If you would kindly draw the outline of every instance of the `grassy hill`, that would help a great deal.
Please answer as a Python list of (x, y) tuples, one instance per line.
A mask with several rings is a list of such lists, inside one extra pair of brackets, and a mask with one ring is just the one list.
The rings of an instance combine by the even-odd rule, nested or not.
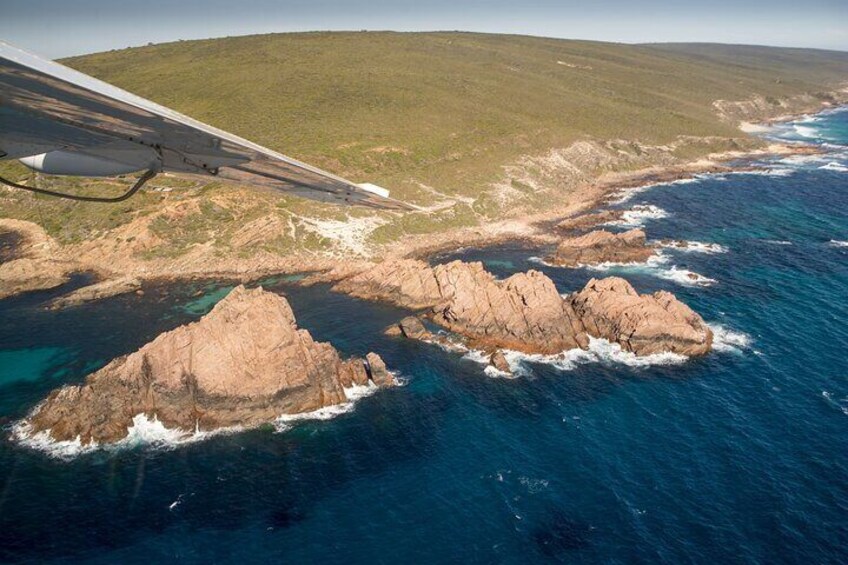
[[(713, 141), (688, 149), (687, 158), (722, 147), (720, 140), (741, 137), (734, 124), (720, 120), (712, 103), (717, 99), (742, 100), (758, 95), (777, 107), (778, 101), (805, 93), (821, 99), (848, 77), (848, 53), (811, 50), (693, 44), (628, 45), (519, 36), (464, 33), (318, 32), (268, 35), (179, 42), (107, 52), (67, 59), (63, 63), (218, 127), (358, 181), (369, 181), (391, 188), (394, 196), (427, 205), (439, 198), (421, 185), (432, 187), (440, 194), (475, 200), (504, 174), (504, 165), (582, 140), (634, 139), (646, 144), (667, 144), (682, 136), (708, 137)], [(419, 229), (439, 229), (456, 221), (432, 217)], [(478, 212), (497, 217), (503, 210), (479, 208)], [(459, 224), (480, 220), (461, 218)]]
[(267, 35), (171, 43), (84, 56), (63, 61), (77, 69), (269, 147), (357, 178), (397, 183), (411, 177), (457, 190), (465, 180), (480, 180), (518, 155), (564, 146), (585, 137), (639, 139), (649, 143), (666, 143), (679, 134), (731, 136), (739, 133), (718, 120), (710, 103), (717, 99), (741, 100), (759, 94), (774, 98), (831, 90), (838, 79), (848, 79), (848, 54), (808, 50), (699, 45), (634, 46), (594, 42), (465, 33), (343, 33), (330, 32)]

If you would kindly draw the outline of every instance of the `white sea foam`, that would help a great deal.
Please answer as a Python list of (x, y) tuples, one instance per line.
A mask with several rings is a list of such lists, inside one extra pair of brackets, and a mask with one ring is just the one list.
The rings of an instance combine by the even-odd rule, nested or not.
[[(581, 365), (592, 363), (599, 363), (607, 365), (619, 364), (634, 367), (645, 367), (661, 365), (676, 365), (684, 362), (689, 358), (683, 355), (672, 353), (662, 353), (642, 356), (623, 350), (620, 345), (601, 338), (589, 337), (589, 350), (573, 349), (552, 355), (530, 354), (509, 350), (502, 351), (515, 377), (531, 375), (529, 364), (545, 364), (562, 371), (571, 371)], [(498, 370), (490, 371), (489, 357), (482, 352), (474, 350), (469, 350), (464, 357), (473, 361), (486, 365), (484, 371), (488, 376), (503, 378), (506, 374)]]
[(745, 333), (733, 330), (717, 323), (709, 323), (708, 325), (713, 332), (713, 349), (718, 352), (726, 352), (741, 353), (747, 350), (751, 350), (753, 341), (751, 337)]
[(643, 227), (648, 220), (654, 220), (668, 217), (668, 213), (660, 207), (653, 205), (634, 205), (631, 209), (624, 212), (620, 219), (611, 221), (604, 224), (610, 226), (618, 226), (632, 228)]
[(554, 265), (546, 261), (542, 258), (537, 256), (530, 256), (527, 261), (534, 263), (549, 267), (555, 267), (558, 265)]
[(848, 172), (848, 167), (835, 161), (831, 161), (824, 165), (819, 167), (819, 169), (834, 171), (839, 172)]
[(834, 399), (833, 394), (827, 391), (822, 391), (822, 396), (828, 404), (834, 407), (839, 409), (843, 414), (848, 415), (848, 397), (840, 399)]
[(695, 272), (672, 265), (670, 268), (658, 270), (655, 275), (660, 278), (672, 281), (685, 286), (710, 286), (718, 282), (714, 279), (710, 278)]
[(20, 444), (24, 446), (44, 453), (51, 457), (58, 459), (68, 460), (82, 454), (92, 452), (100, 447), (95, 443), (83, 444), (79, 436), (73, 440), (61, 441), (56, 441), (51, 438), (48, 431), (33, 433), (31, 425), (28, 421), (24, 420), (14, 425), (12, 429), (12, 438)]
[(775, 240), (765, 239), (767, 240), (762, 240), (766, 243), (772, 244), (775, 245), (793, 245), (792, 242), (783, 240)]
[[(22, 445), (43, 452), (52, 457), (60, 459), (71, 459), (80, 455), (98, 450), (111, 451), (140, 447), (159, 449), (168, 449), (208, 439), (214, 436), (240, 432), (245, 428), (238, 426), (226, 427), (208, 431), (198, 430), (190, 431), (177, 428), (168, 428), (155, 416), (151, 418), (144, 414), (138, 414), (133, 419), (126, 437), (117, 442), (109, 444), (99, 444), (95, 442), (83, 444), (80, 439), (57, 441), (51, 438), (48, 431), (33, 433), (31, 425), (27, 420), (20, 421), (12, 429), (12, 437)], [(290, 428), (292, 422), (304, 420), (326, 420), (341, 414), (351, 411), (358, 400), (374, 393), (378, 388), (371, 382), (367, 385), (355, 385), (343, 390), (348, 401), (342, 404), (322, 408), (312, 412), (280, 416), (274, 426), (280, 431)]]
[(684, 241), (682, 242), (674, 241), (669, 243), (664, 243), (660, 242), (657, 244), (661, 247), (684, 252), (689, 252), (709, 254), (720, 254), (725, 253), (729, 250), (726, 247), (716, 243), (708, 243), (696, 241)]
[(355, 385), (343, 390), (348, 401), (340, 404), (323, 407), (313, 411), (295, 414), (285, 414), (278, 417), (274, 423), (275, 429), (279, 432), (283, 432), (291, 429), (293, 423), (303, 421), (320, 420), (328, 420), (350, 412), (354, 409), (356, 402), (362, 398), (369, 396), (378, 390), (377, 386), (370, 382), (366, 385)]
[(621, 263), (607, 262), (584, 267), (589, 270), (600, 271), (607, 271), (615, 269), (621, 269), (644, 273), (685, 286), (710, 286), (717, 283), (718, 281), (695, 272), (674, 265), (666, 266), (670, 260), (668, 256), (660, 252), (652, 256), (645, 263)]
[(83, 445), (79, 436), (73, 440), (58, 441), (51, 438), (47, 430), (32, 434), (31, 424), (26, 420), (19, 421), (13, 428), (11, 436), (22, 445), (43, 452), (52, 457), (60, 459), (69, 459), (101, 449), (107, 451), (114, 451), (142, 446), (160, 449), (168, 449), (207, 439), (213, 436), (239, 432), (244, 429), (240, 427), (229, 427), (208, 431), (189, 431), (176, 428), (166, 428), (156, 417), (150, 418), (144, 414), (137, 414), (128, 428), (128, 435), (120, 441), (109, 444), (99, 444), (93, 441)]
[[(815, 128), (798, 124), (797, 123), (793, 125), (794, 132), (805, 138), (814, 139), (820, 138), (818, 132)], [(810, 123), (806, 119), (804, 123)]]
[(829, 244), (834, 247), (848, 247), (848, 241), (835, 240), (831, 240), (830, 239)]
[(700, 174), (692, 177), (674, 180), (674, 181), (661, 182), (631, 187), (622, 188), (613, 193), (608, 201), (611, 204), (622, 204), (630, 200), (635, 196), (650, 189), (661, 186), (669, 186), (691, 184), (699, 182), (704, 179), (710, 176), (707, 174)]

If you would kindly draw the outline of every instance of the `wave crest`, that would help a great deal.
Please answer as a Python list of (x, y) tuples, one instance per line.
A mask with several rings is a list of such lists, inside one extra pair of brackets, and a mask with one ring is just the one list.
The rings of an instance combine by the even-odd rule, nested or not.
[[(624, 350), (620, 345), (601, 338), (590, 337), (588, 350), (578, 349), (567, 350), (557, 354), (546, 355), (540, 354), (531, 354), (510, 350), (502, 350), (514, 376), (528, 376), (533, 373), (528, 364), (541, 364), (548, 365), (562, 371), (571, 371), (584, 364), (597, 363), (608, 365), (624, 365), (636, 368), (682, 364), (688, 360), (687, 356), (674, 353), (661, 353), (643, 356)], [(463, 357), (487, 366), (483, 372), (492, 377), (510, 376), (489, 365), (489, 357), (483, 352), (476, 350), (469, 350)]]

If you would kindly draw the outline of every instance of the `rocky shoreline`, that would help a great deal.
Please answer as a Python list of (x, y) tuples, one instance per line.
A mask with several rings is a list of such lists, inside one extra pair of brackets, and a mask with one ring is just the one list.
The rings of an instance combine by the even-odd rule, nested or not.
[[(392, 304), (416, 312), (388, 328), (389, 335), (482, 351), (497, 372), (511, 373), (507, 353), (554, 356), (573, 350), (588, 350), (593, 339), (604, 340), (635, 356), (666, 354), (689, 357), (704, 356), (712, 350), (713, 333), (700, 315), (666, 291), (640, 295), (624, 278), (591, 279), (583, 288), (562, 296), (548, 276), (532, 269), (500, 281), (480, 264), (455, 261), (433, 266), (415, 257), (458, 246), (521, 239), (558, 246), (547, 261), (568, 268), (607, 263), (640, 263), (649, 260), (659, 248), (684, 244), (680, 242), (651, 243), (639, 228), (619, 233), (594, 228), (622, 221), (623, 211), (597, 208), (611, 195), (626, 188), (691, 177), (699, 173), (731, 170), (711, 160), (684, 165), (605, 175), (578, 191), (570, 204), (519, 220), (506, 220), (486, 229), (458, 230), (387, 247), (383, 262), (360, 259), (342, 263), (327, 257), (233, 258), (203, 265), (171, 264), (177, 271), (151, 272), (148, 265), (127, 270), (133, 261), (96, 270), (99, 282), (50, 301), (47, 308), (65, 308), (119, 294), (142, 292), (142, 284), (150, 279), (235, 278), (245, 282), (273, 274), (312, 272), (301, 284), (330, 283), (332, 290), (362, 299)], [(287, 301), (274, 293), (239, 286), (200, 320), (165, 333), (133, 353), (118, 358), (86, 378), (84, 384), (56, 389), (16, 429), (20, 440), (38, 437), (54, 442), (74, 442), (87, 445), (121, 442), (140, 415), (185, 433), (258, 426), (288, 415), (301, 414), (349, 402), (346, 390), (356, 387), (388, 387), (395, 383), (378, 354), (370, 353), (363, 359), (342, 360), (331, 344), (315, 342), (307, 330), (299, 329)], [(65, 283), (71, 274), (109, 256), (101, 248), (72, 259), (37, 225), (17, 220), (0, 220), (0, 231), (19, 232), (22, 242), (16, 255), (0, 264), (0, 299), (27, 291), (53, 289)], [(449, 333), (450, 339), (426, 329), (423, 319)]]
[[(0, 218), (0, 231), (18, 231), (25, 239), (34, 237), (39, 246), (26, 246), (32, 251), (0, 264), (0, 299), (22, 293), (55, 288), (66, 282), (73, 272), (92, 272), (101, 287), (78, 293), (67, 303), (55, 302), (57, 308), (111, 295), (102, 290), (121, 286), (104, 284), (116, 279), (146, 281), (162, 280), (179, 281), (219, 278), (245, 283), (255, 281), (268, 276), (333, 270), (340, 258), (304, 252), (281, 256), (262, 251), (246, 258), (234, 254), (209, 256), (205, 247), (199, 246), (197, 252), (173, 259), (146, 261), (121, 248), (120, 242), (133, 240), (129, 224), (113, 235), (115, 241), (99, 241), (65, 247), (48, 236), (40, 226), (31, 222)], [(746, 152), (730, 152), (682, 164), (650, 167), (634, 171), (605, 173), (576, 187), (567, 200), (544, 212), (530, 213), (520, 218), (508, 218), (477, 227), (452, 229), (443, 232), (409, 237), (380, 248), (380, 255), (389, 260), (405, 258), (426, 258), (443, 251), (469, 246), (486, 246), (515, 241), (531, 244), (558, 244), (560, 240), (555, 231), (579, 232), (580, 226), (569, 226), (570, 218), (604, 206), (611, 194), (659, 183), (692, 178), (700, 174), (739, 171), (722, 163), (727, 161), (775, 155), (807, 154), (815, 149), (803, 146), (773, 145), (767, 148)], [(602, 211), (597, 219), (596, 225), (617, 219), (616, 212)], [(369, 262), (369, 257), (346, 257), (345, 261), (364, 264)], [(133, 245), (146, 247), (145, 238), (137, 238)]]

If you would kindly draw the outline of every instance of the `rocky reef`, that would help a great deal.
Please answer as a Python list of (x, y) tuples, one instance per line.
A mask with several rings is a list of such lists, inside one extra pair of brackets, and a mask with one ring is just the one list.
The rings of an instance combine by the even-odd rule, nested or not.
[(26, 426), (28, 434), (48, 433), (52, 440), (80, 440), (83, 444), (118, 441), (126, 436), (135, 416), (141, 414), (157, 419), (166, 427), (192, 431), (237, 426), (249, 427), (273, 421), (282, 415), (308, 412), (324, 407), (348, 402), (345, 389), (355, 386), (391, 386), (395, 381), (378, 354), (369, 353), (365, 359), (342, 360), (331, 344), (314, 341), (309, 332), (298, 328), (292, 311), (285, 298), (260, 288), (249, 290), (240, 285), (201, 319), (163, 334), (133, 353), (116, 359), (90, 376), (80, 386), (66, 386), (51, 393), (29, 417)]
[(574, 267), (582, 265), (595, 265), (608, 262), (618, 263), (645, 262), (653, 255), (655, 251), (653, 246), (647, 244), (645, 232), (640, 229), (633, 229), (622, 233), (614, 233), (604, 230), (597, 230), (580, 236), (563, 239), (559, 244), (553, 256), (548, 258), (549, 262), (561, 266)]
[[(490, 352), (506, 349), (529, 353), (552, 354), (575, 348), (588, 348), (590, 337), (604, 338), (638, 355), (668, 352), (691, 356), (707, 354), (712, 345), (712, 332), (699, 315), (666, 291), (640, 296), (626, 280), (615, 277), (590, 281), (581, 291), (565, 296), (560, 295), (552, 280), (542, 273), (532, 270), (499, 280), (485, 270), (481, 263), (456, 261), (432, 267), (422, 261), (403, 260), (378, 264), (350, 275), (335, 284), (333, 289), (365, 299), (388, 302), (404, 307), (422, 311), (422, 315), (441, 327), (463, 337), (467, 346)], [(406, 318), (390, 333), (433, 342), (433, 335), (417, 320)], [(501, 365), (499, 356), (492, 361)]]

